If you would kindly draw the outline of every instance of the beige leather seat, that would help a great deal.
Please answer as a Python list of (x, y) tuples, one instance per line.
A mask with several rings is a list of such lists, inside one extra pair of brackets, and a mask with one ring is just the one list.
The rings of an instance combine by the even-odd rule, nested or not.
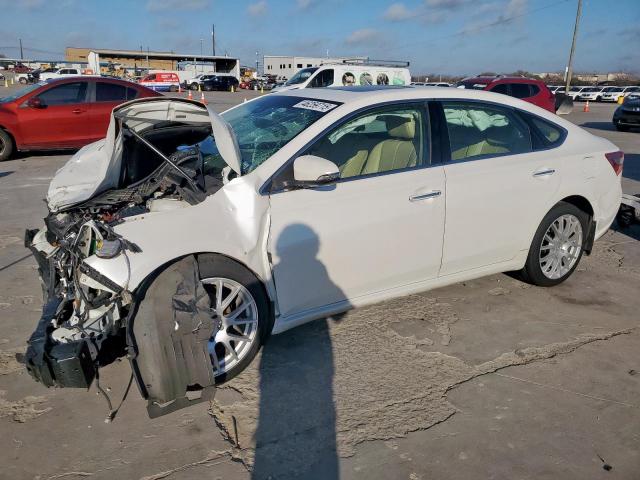
[(364, 174), (369, 174), (401, 169), (415, 166), (417, 159), (417, 152), (415, 143), (417, 123), (415, 118), (396, 115), (385, 115), (379, 118), (385, 121), (388, 134), (391, 138), (380, 142), (373, 148), (369, 154), (362, 172)]

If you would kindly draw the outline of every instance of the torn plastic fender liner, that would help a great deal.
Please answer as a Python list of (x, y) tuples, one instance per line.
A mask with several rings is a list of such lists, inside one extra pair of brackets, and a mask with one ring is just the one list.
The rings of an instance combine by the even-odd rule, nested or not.
[(210, 299), (200, 280), (198, 264), (194, 256), (190, 255), (172, 264), (154, 278), (137, 300), (137, 311), (128, 326), (128, 339), (130, 346), (130, 360), (142, 394), (148, 401), (147, 410), (150, 417), (154, 418), (214, 397), (215, 379), (209, 352), (209, 341), (220, 328), (214, 310), (210, 308)]

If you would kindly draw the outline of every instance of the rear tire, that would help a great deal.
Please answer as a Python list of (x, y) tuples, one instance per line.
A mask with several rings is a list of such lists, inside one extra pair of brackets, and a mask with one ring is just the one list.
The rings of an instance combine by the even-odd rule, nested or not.
[(544, 217), (535, 234), (530, 247), (526, 263), (520, 274), (523, 280), (538, 286), (550, 287), (561, 283), (572, 275), (581, 259), (587, 238), (590, 218), (588, 214), (571, 204), (564, 202), (559, 202)]
[(23, 77), (22, 77), (19, 79), (19, 83), (22, 84), (27, 84), (27, 79)]
[(13, 153), (14, 147), (13, 140), (10, 135), (6, 132), (0, 128), (0, 161), (4, 161), (9, 159)]

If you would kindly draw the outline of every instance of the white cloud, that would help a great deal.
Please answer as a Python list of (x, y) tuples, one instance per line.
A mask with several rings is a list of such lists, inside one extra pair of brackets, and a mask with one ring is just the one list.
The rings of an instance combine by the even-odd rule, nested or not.
[(404, 5), (404, 3), (394, 3), (388, 7), (383, 16), (387, 20), (396, 22), (399, 21), (403, 21), (412, 18), (415, 14)]
[(4, 8), (15, 7), (21, 8), (29, 10), (33, 10), (43, 6), (45, 2), (44, 0), (19, 0), (15, 1), (11, 0), (0, 0), (0, 8)]
[(439, 9), (452, 10), (458, 9), (466, 4), (470, 4), (471, 0), (426, 0), (427, 6)]
[(208, 8), (210, 5), (210, 0), (147, 0), (146, 9), (151, 12), (170, 10), (174, 9), (179, 10), (200, 10)]
[(380, 39), (380, 32), (374, 29), (368, 28), (356, 30), (349, 35), (346, 40), (346, 43), (350, 45), (356, 45), (370, 43), (375, 42)]
[(312, 8), (317, 4), (317, 0), (296, 0), (297, 8), (300, 10), (308, 10)]
[(265, 0), (261, 0), (256, 3), (250, 4), (247, 8), (247, 13), (251, 16), (261, 16), (266, 14), (267, 10), (267, 3)]

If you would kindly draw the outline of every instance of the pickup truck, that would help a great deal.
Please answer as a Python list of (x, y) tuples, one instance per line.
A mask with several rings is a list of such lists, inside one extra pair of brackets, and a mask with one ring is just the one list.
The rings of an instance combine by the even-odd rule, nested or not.
[(39, 77), (39, 81), (46, 81), (48, 80), (81, 75), (81, 71), (76, 68), (68, 68), (64, 67), (66, 68), (61, 68), (54, 71), (48, 72), (42, 72)]

